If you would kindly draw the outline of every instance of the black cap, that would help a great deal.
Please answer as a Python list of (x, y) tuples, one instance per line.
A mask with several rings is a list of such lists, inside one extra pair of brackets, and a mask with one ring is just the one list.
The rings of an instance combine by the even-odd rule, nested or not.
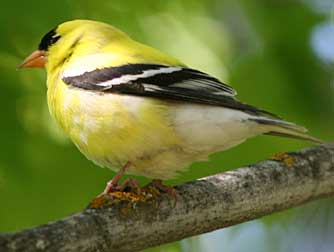
[(54, 44), (59, 40), (61, 36), (56, 33), (56, 28), (54, 28), (46, 34), (44, 35), (38, 47), (39, 50), (47, 51), (50, 46)]

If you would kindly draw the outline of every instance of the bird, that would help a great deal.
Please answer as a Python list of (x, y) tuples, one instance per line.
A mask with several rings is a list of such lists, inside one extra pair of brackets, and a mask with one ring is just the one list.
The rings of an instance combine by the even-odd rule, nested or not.
[(177, 59), (149, 46), (139, 43), (120, 30), (108, 24), (91, 20), (71, 20), (58, 25), (42, 37), (37, 49), (20, 64), (18, 68), (45, 68), (47, 73), (47, 100), (50, 113), (65, 133), (85, 156), (99, 166), (113, 169), (117, 174), (108, 182), (104, 194), (125, 190), (127, 186), (141, 187), (133, 177), (121, 183), (121, 179), (124, 174), (130, 174), (142, 176), (152, 179), (152, 183), (161, 190), (169, 191), (170, 187), (164, 185), (163, 181), (175, 178), (187, 169), (194, 162), (207, 160), (210, 154), (223, 151), (240, 144), (248, 139), (262, 134), (287, 137), (305, 140), (315, 143), (322, 143), (318, 139), (306, 134), (306, 128), (284, 120), (272, 113), (240, 101), (236, 97), (236, 90), (221, 81), (217, 78), (199, 70), (189, 67)]

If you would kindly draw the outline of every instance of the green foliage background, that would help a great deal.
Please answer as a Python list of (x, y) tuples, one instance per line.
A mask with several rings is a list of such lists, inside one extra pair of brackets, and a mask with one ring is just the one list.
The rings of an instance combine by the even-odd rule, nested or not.
[[(269, 110), (299, 124), (307, 126), (314, 136), (333, 141), (334, 109), (333, 58), (329, 49), (327, 58), (318, 54), (312, 39), (317, 27), (330, 24), (331, 1), (303, 0), (234, 1), (222, 0), (155, 0), (137, 1), (67, 0), (47, 1), (32, 0), (23, 2), (7, 1), (2, 3), (0, 19), (0, 74), (1, 78), (0, 107), (1, 111), (0, 182), (0, 232), (14, 231), (55, 220), (80, 210), (105, 187), (105, 183), (114, 175), (110, 170), (99, 168), (84, 158), (63, 135), (49, 116), (46, 101), (45, 73), (41, 70), (16, 71), (16, 67), (24, 57), (36, 48), (42, 35), (63, 21), (80, 18), (97, 20), (109, 23), (132, 35), (135, 39), (158, 48), (181, 59), (190, 66), (210, 73), (239, 90), (238, 98), (249, 103)], [(249, 164), (268, 157), (279, 151), (293, 151), (309, 144), (294, 140), (260, 136), (226, 152), (213, 155), (211, 162), (194, 164), (179, 180), (169, 182), (175, 184)], [(307, 215), (309, 207), (322, 220), (329, 218), (326, 212), (313, 209), (334, 209), (329, 199), (305, 208), (274, 215), (263, 220), (268, 227), (281, 223), (296, 225), (290, 217), (295, 214)], [(202, 238), (195, 238), (149, 251), (194, 251), (200, 247), (197, 242)], [(267, 236), (272, 251), (281, 251), (282, 247), (279, 240), (273, 236)], [(239, 251), (249, 251), (240, 243)], [(232, 232), (239, 232), (243, 224)], [(325, 235), (334, 230), (334, 226)], [(147, 180), (140, 178), (143, 183)]]

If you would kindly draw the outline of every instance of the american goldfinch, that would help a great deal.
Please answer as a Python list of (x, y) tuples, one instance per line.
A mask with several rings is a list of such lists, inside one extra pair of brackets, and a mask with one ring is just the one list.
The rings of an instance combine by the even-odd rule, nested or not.
[(108, 24), (87, 20), (75, 20), (60, 24), (49, 32), (42, 38), (37, 50), (24, 60), (19, 67), (45, 67), (47, 72), (47, 98), (50, 112), (67, 135), (84, 155), (98, 165), (107, 167), (117, 172), (116, 176), (107, 184), (106, 193), (124, 189), (126, 185), (137, 184), (133, 178), (120, 185), (119, 180), (124, 173), (139, 175), (150, 178), (161, 186), (161, 181), (173, 178), (195, 161), (206, 160), (211, 153), (225, 150), (237, 145), (249, 138), (262, 134), (290, 137), (316, 142), (320, 141), (304, 133), (306, 129), (295, 124), (285, 121), (271, 113), (239, 101), (235, 97), (236, 91), (216, 78), (205, 73), (188, 67), (178, 60), (155, 49), (132, 40), (128, 35)]

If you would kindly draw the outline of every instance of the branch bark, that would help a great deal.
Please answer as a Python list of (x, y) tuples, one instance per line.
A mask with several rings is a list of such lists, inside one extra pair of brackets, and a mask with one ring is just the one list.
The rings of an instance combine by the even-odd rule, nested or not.
[(38, 251), (59, 252), (105, 252), (116, 251), (121, 252), (136, 251), (185, 238), (251, 220), (323, 197), (334, 196), (334, 143), (305, 149), (295, 153), (289, 153), (287, 157), (282, 156), (280, 161), (267, 160), (254, 165), (226, 172), (177, 186), (179, 194), (177, 205), (173, 208), (173, 200), (167, 196), (159, 196), (159, 205), (152, 202), (139, 202), (126, 212), (124, 210), (126, 206), (122, 203), (99, 209), (88, 209), (61, 220), (16, 233), (0, 234), (0, 251), (5, 252), (34, 252)]

